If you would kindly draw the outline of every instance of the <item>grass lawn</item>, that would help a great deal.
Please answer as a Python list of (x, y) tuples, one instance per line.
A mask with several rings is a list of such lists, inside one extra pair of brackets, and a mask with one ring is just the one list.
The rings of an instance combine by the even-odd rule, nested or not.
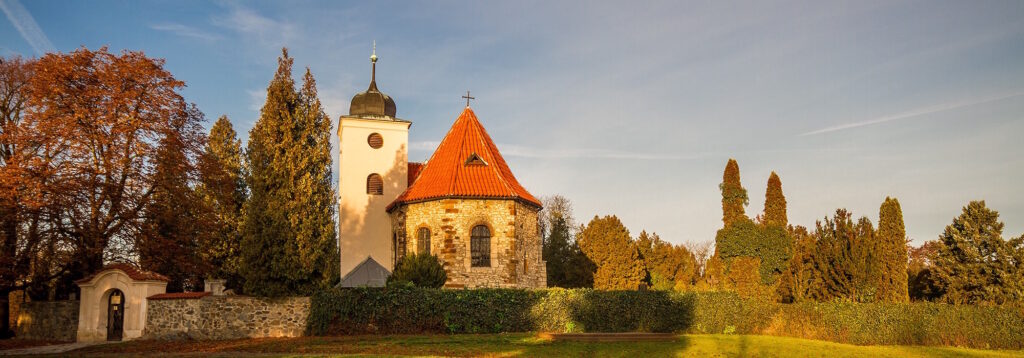
[(540, 338), (533, 334), (495, 334), (491, 335), (438, 335), (315, 337), (213, 341), (133, 341), (124, 343), (93, 346), (66, 353), (61, 356), (137, 356), (157, 354), (192, 356), (246, 356), (256, 354), (275, 356), (310, 355), (393, 355), (435, 356), (554, 357), (598, 356), (648, 358), (670, 356), (729, 357), (733, 356), (786, 357), (1024, 357), (1024, 351), (997, 351), (942, 347), (900, 346), (860, 346), (784, 337), (745, 335), (682, 335), (676, 341), (632, 343), (593, 343), (552, 341)]

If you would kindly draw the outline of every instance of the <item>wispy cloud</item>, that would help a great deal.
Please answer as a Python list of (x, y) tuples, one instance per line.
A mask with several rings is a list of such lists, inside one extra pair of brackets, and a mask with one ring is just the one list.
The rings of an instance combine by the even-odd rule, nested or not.
[(56, 51), (54, 46), (40, 28), (30, 13), (16, 0), (0, 0), (0, 8), (5, 14), (8, 19), (26, 41), (30, 44), (37, 55), (41, 55), (47, 53)]
[(952, 110), (1016, 97), (1024, 95), (1024, 92), (1016, 92), (1014, 93), (997, 95), (984, 98), (974, 98), (935, 105), (916, 109), (896, 114), (884, 116), (862, 121), (838, 125), (803, 133), (799, 136), (806, 136), (827, 133), (855, 128), (910, 118)]
[(269, 45), (274, 47), (287, 45), (289, 41), (298, 38), (299, 28), (293, 24), (283, 21), (278, 21), (262, 15), (251, 9), (238, 4), (231, 4), (230, 10), (226, 16), (214, 18), (213, 23), (218, 26), (233, 30), (245, 36), (251, 37), (263, 45)]
[[(537, 148), (518, 145), (496, 143), (503, 156), (512, 157), (556, 159), (615, 159), (638, 160), (690, 160), (706, 157), (708, 153), (699, 153), (691, 155), (672, 155), (649, 153), (615, 151), (603, 149), (571, 148), (560, 149), (556, 148)], [(421, 141), (410, 143), (409, 149), (415, 151), (434, 151), (440, 143), (439, 141)]]
[(198, 39), (209, 42), (215, 41), (221, 38), (221, 36), (216, 34), (210, 33), (185, 25), (174, 23), (163, 23), (159, 24), (154, 24), (149, 27), (155, 30), (169, 32), (182, 37), (189, 37)]

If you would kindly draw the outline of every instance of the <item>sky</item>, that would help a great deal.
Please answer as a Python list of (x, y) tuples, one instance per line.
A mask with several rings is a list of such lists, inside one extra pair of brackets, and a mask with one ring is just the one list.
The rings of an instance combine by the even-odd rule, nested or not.
[(244, 139), (257, 118), (283, 46), (295, 59), (296, 77), (305, 66), (312, 70), (328, 115), (335, 120), (347, 112), (351, 97), (369, 85), (371, 44), (376, 41), (379, 89), (395, 98), (399, 118), (411, 120), (409, 160), (426, 161), (465, 105), (462, 95), (472, 90), (473, 108), (520, 181), (534, 196), (563, 195), (572, 201), (577, 220), (583, 224), (595, 215), (616, 214), (635, 236), (644, 229), (674, 243), (709, 241), (721, 226), (720, 182), (727, 159), (736, 158), (751, 202), (745, 211), (752, 217), (763, 211), (765, 187), (771, 170), (780, 174), (791, 223), (810, 227), (840, 207), (877, 222), (879, 206), (888, 195), (900, 199), (908, 236), (916, 244), (935, 239), (970, 200), (984, 200), (1005, 221), (1004, 239), (1024, 233), (1024, 1), (762, 1), (736, 2), (644, 1), (409, 1), (331, 2), (297, 1), (0, 1), (0, 56), (36, 57), (52, 51), (69, 52), (79, 48), (142, 51), (150, 57), (166, 59), (166, 68), (188, 85), (181, 93), (197, 104), (210, 122), (226, 114)]

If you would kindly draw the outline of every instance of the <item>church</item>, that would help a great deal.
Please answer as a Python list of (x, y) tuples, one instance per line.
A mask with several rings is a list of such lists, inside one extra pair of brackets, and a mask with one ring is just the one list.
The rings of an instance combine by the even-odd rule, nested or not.
[(378, 89), (375, 78), (377, 55), (371, 55), (371, 79), (368, 89), (352, 97), (349, 114), (340, 117), (338, 126), (339, 148), (338, 184), (340, 269), (343, 287), (382, 286), (398, 261), (408, 254), (432, 254), (440, 259), (448, 277), (445, 288), (507, 287), (512, 288), (546, 288), (546, 268), (543, 260), (538, 215), (543, 205), (519, 183), (469, 104), (469, 93), (466, 105), (429, 159), (424, 163), (408, 162), (408, 136), (412, 121), (398, 118), (395, 101)]

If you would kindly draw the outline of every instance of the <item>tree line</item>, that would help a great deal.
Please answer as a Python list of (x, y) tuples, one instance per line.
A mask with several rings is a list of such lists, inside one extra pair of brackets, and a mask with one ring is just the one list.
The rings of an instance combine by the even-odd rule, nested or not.
[(913, 248), (906, 234), (900, 202), (888, 196), (880, 205), (877, 226), (866, 216), (855, 219), (852, 213), (842, 208), (816, 222), (813, 229), (789, 223), (781, 179), (774, 171), (768, 178), (763, 212), (751, 219), (745, 212), (750, 199), (741, 183), (738, 162), (729, 159), (721, 183), (723, 223), (713, 242), (685, 245), (673, 245), (644, 230), (634, 239), (616, 216), (594, 217), (590, 222), (573, 230), (571, 204), (562, 196), (547, 197), (541, 217), (549, 286), (617, 289), (730, 290), (744, 296), (792, 303), (801, 301), (898, 302), (923, 300), (961, 304), (1000, 304), (1024, 299), (1024, 235), (1008, 240), (1002, 238), (1003, 223), (998, 220), (998, 213), (986, 207), (984, 201), (971, 201), (937, 239)]
[(222, 115), (205, 134), (203, 113), (180, 94), (185, 85), (164, 68), (164, 61), (135, 51), (111, 53), (105, 47), (94, 51), (84, 48), (68, 53), (49, 53), (37, 59), (0, 58), (0, 245), (0, 333), (8, 334), (8, 293), (23, 290), (31, 300), (65, 299), (78, 291), (73, 282), (111, 262), (126, 262), (169, 276), (168, 292), (202, 290), (204, 278), (227, 278), (230, 289), (256, 295), (307, 294), (338, 279), (334, 189), (331, 182), (330, 123), (318, 98), (315, 81), (308, 67), (298, 89), (292, 77), (292, 58), (283, 50), (262, 108), (244, 149), (229, 119)]

